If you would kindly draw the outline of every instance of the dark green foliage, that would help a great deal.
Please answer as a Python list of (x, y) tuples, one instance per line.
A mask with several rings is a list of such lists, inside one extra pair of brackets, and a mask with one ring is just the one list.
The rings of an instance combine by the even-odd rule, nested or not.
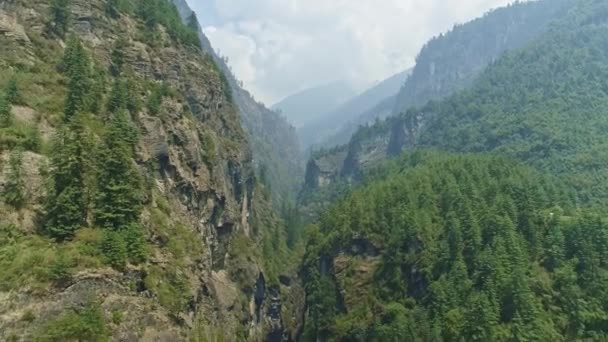
[[(608, 294), (605, 290), (608, 268), (608, 226), (594, 215), (574, 214), (572, 197), (564, 184), (506, 159), (471, 155), (455, 156), (417, 151), (387, 165), (377, 178), (341, 201), (322, 218), (319, 231), (310, 232), (304, 267), (304, 275), (309, 311), (306, 330), (308, 337), (344, 340), (462, 340), (469, 341), (602, 339), (608, 337)], [(343, 272), (338, 282), (332, 272), (333, 257), (349, 255), (363, 241), (376, 247), (380, 258), (367, 294), (372, 299), (352, 298), (348, 293), (362, 289), (343, 287), (352, 282), (357, 283), (359, 274)], [(564, 217), (564, 213), (577, 216)]]
[(114, 81), (109, 97), (107, 107), (107, 111), (110, 113), (118, 113), (126, 109), (127, 103), (127, 96), (128, 96), (126, 88), (126, 82), (125, 82), (118, 78), (117, 77)]
[(64, 119), (67, 123), (77, 113), (87, 109), (87, 104), (90, 99), (89, 93), (90, 89), (90, 69), (89, 58), (80, 40), (74, 37), (70, 39), (66, 48), (65, 53), (60, 68), (65, 74), (68, 80), (67, 89), (67, 96), (65, 104)]
[(195, 12), (193, 12), (188, 19), (187, 22), (188, 27), (192, 30), (196, 32), (198, 32), (199, 29), (200, 31), (200, 27), (198, 19)]
[(13, 122), (13, 117), (12, 115), (10, 102), (5, 94), (0, 93), (0, 128), (6, 128), (10, 126)]
[(151, 94), (148, 98), (147, 105), (148, 111), (153, 115), (158, 115), (160, 111), (163, 97), (164, 95), (163, 87), (161, 86), (155, 85), (152, 90)]
[(104, 255), (107, 259), (109, 265), (119, 270), (124, 269), (128, 258), (127, 247), (123, 234), (119, 231), (105, 230), (103, 234), (103, 239), (101, 243), (101, 250)]
[(62, 286), (66, 284), (71, 280), (72, 274), (70, 269), (70, 265), (68, 260), (64, 253), (60, 253), (56, 258), (52, 264), (49, 270), (50, 275), (50, 279), (54, 281), (58, 286)]
[(95, 114), (99, 114), (103, 104), (103, 98), (105, 93), (106, 83), (106, 74), (104, 69), (95, 66), (92, 71), (90, 78), (90, 82), (87, 97), (87, 110), (91, 113)]
[(200, 48), (200, 41), (198, 35), (198, 31), (183, 22), (176, 7), (171, 1), (165, 0), (139, 0), (137, 15), (144, 21), (146, 31), (145, 33), (149, 41), (156, 38), (157, 32), (157, 25), (163, 25), (172, 39), (183, 44)]
[(20, 92), (16, 77), (12, 76), (9, 80), (8, 84), (6, 88), (6, 100), (11, 104), (16, 105), (23, 104), (23, 99)]
[(104, 316), (99, 304), (91, 303), (82, 309), (69, 311), (64, 313), (41, 329), (34, 340), (38, 341), (60, 342), (67, 341), (80, 341), (101, 342), (110, 340)]
[(50, 4), (50, 16), (52, 21), (47, 26), (51, 33), (53, 33), (60, 37), (64, 37), (67, 32), (70, 23), (71, 15), (71, 0), (52, 0)]
[(142, 227), (137, 224), (132, 224), (125, 229), (124, 228), (123, 234), (126, 246), (127, 255), (130, 261), (135, 264), (145, 262), (147, 255), (147, 247), (145, 237), (143, 233)]
[(115, 115), (106, 132), (98, 159), (98, 173), (97, 177), (98, 187), (95, 202), (95, 223), (101, 227), (109, 228), (115, 230), (121, 230), (138, 221), (141, 208), (141, 177), (133, 162), (133, 150), (134, 144), (137, 140), (136, 130), (128, 120), (124, 112), (120, 112)]
[(74, 235), (75, 231), (79, 229), (86, 223), (87, 209), (87, 193), (85, 185), (85, 173), (88, 168), (86, 156), (87, 150), (87, 134), (78, 116), (58, 132), (54, 142), (51, 158), (51, 185), (48, 196), (46, 208), (47, 212), (46, 230), (51, 237), (60, 240), (70, 239)]
[(3, 189), (1, 193), (4, 202), (16, 208), (20, 208), (25, 204), (27, 197), (23, 165), (23, 152), (19, 149), (14, 149), (10, 156), (6, 181)]
[(608, 196), (608, 191), (605, 186), (608, 176), (601, 167), (608, 158), (608, 145), (603, 137), (608, 126), (606, 111), (608, 107), (608, 93), (604, 82), (608, 77), (608, 51), (604, 48), (608, 43), (608, 26), (585, 20), (605, 10), (605, 5), (584, 0), (566, 20), (525, 49), (507, 55), (488, 68), (477, 81), (472, 89), (461, 93), (446, 101), (430, 104), (421, 110), (431, 118), (424, 133), (419, 140), (419, 144), (455, 151), (497, 151), (526, 161), (542, 169), (566, 175), (577, 189), (582, 200), (591, 201)]
[(106, 3), (105, 8), (106, 14), (111, 17), (115, 19), (119, 17), (121, 11), (121, 7), (125, 6), (123, 5), (124, 1), (122, 0), (108, 0)]
[(286, 232), (287, 244), (289, 248), (294, 248), (299, 241), (301, 237), (301, 233), (303, 230), (304, 223), (302, 221), (301, 215), (298, 209), (291, 203), (285, 202), (281, 210), (281, 215), (285, 223)]
[(121, 74), (123, 70), (125, 54), (125, 49), (127, 45), (127, 41), (123, 37), (119, 37), (114, 43), (114, 47), (112, 51), (111, 58), (110, 71), (113, 76), (117, 76)]

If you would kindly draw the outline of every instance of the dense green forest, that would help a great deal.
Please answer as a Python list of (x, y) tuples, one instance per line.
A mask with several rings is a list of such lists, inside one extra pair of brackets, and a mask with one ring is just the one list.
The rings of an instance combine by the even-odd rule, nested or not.
[(497, 156), (452, 155), (435, 152), (413, 152), (375, 171), (374, 179), (329, 210), (321, 219), (318, 227), (311, 228), (304, 265), (309, 312), (305, 333), (306, 339), (373, 341), (475, 341), (509, 341), (599, 339), (608, 337), (608, 321), (606, 284), (608, 228), (603, 217), (577, 207), (576, 196), (564, 183), (513, 161)]
[(578, 0), (541, 0), (539, 1), (518, 1), (492, 11), (479, 18), (464, 24), (457, 25), (450, 31), (435, 37), (425, 44), (416, 59), (416, 64), (412, 73), (397, 96), (394, 113), (398, 114), (414, 106), (423, 106), (430, 100), (440, 100), (472, 85), (482, 71), (505, 52), (524, 47), (548, 29), (554, 21), (563, 17), (569, 7), (575, 4)]
[[(488, 68), (470, 90), (464, 91), (445, 101), (432, 103), (421, 109), (429, 119), (416, 144), (447, 150), (469, 152), (494, 151), (523, 160), (541, 169), (568, 176), (571, 185), (577, 188), (583, 202), (607, 197), (605, 164), (608, 159), (608, 148), (604, 136), (608, 126), (608, 66), (608, 15), (608, 6), (605, 2), (580, 1), (570, 11), (568, 17), (552, 27), (550, 31), (522, 50), (507, 54)], [(410, 116), (418, 110), (412, 110)]]

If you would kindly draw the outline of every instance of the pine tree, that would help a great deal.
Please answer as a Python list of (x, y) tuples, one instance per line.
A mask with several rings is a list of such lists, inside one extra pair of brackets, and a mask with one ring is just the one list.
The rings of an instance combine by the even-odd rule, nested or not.
[(105, 10), (107, 15), (115, 19), (119, 17), (120, 13), (120, 9), (121, 5), (120, 0), (107, 0)]
[(159, 23), (158, 18), (159, 5), (157, 0), (147, 0), (142, 2), (139, 8), (139, 15), (143, 20), (148, 30), (155, 31)]
[(102, 68), (95, 66), (89, 80), (89, 87), (88, 92), (86, 98), (86, 106), (89, 112), (94, 114), (98, 114), (102, 108), (104, 95), (106, 86), (105, 72)]
[(90, 75), (89, 64), (89, 60), (86, 52), (81, 42), (76, 38), (72, 38), (68, 44), (65, 53), (62, 64), (65, 69), (65, 72), (68, 78), (68, 86), (64, 114), (64, 119), (67, 123), (77, 113), (86, 109), (87, 98), (90, 88), (89, 79)]
[(545, 246), (545, 258), (544, 263), (548, 270), (553, 271), (560, 266), (564, 259), (565, 255), (565, 238), (563, 234), (562, 230), (557, 220), (553, 220), (550, 224), (548, 235), (546, 239)]
[(103, 238), (101, 244), (101, 250), (108, 260), (108, 263), (113, 267), (117, 269), (123, 269), (126, 263), (127, 259), (127, 246), (125, 242), (124, 238), (120, 232), (115, 231), (111, 231), (106, 230), (103, 234)]
[(119, 37), (115, 42), (111, 55), (111, 60), (110, 71), (113, 76), (117, 76), (122, 73), (125, 60), (125, 49), (127, 45), (126, 41), (123, 37)]
[(155, 86), (152, 91), (148, 99), (147, 107), (151, 115), (156, 115), (160, 112), (160, 108), (162, 103), (163, 94), (160, 86)]
[(130, 261), (137, 264), (145, 261), (147, 254), (146, 244), (144, 235), (141, 227), (137, 224), (133, 223), (126, 228), (123, 233), (127, 254)]
[(18, 87), (17, 80), (15, 76), (12, 76), (9, 80), (6, 90), (6, 98), (9, 104), (18, 105), (23, 103), (23, 99), (22, 98)]
[(26, 203), (26, 190), (23, 166), (23, 154), (20, 149), (16, 149), (11, 153), (9, 161), (7, 179), (2, 193), (2, 197), (6, 203), (16, 208), (20, 208)]
[(121, 112), (115, 115), (105, 136), (101, 152), (99, 156), (98, 190), (95, 202), (95, 223), (101, 227), (120, 230), (138, 221), (141, 207), (141, 185), (140, 176), (133, 163), (132, 154), (133, 154), (132, 137), (133, 128), (127, 119), (125, 113)]
[(125, 90), (127, 101), (127, 109), (131, 114), (135, 114), (141, 110), (141, 104), (139, 98), (139, 91), (137, 87), (137, 82), (133, 81), (132, 76), (127, 78), (125, 84)]
[(87, 210), (87, 193), (85, 175), (87, 168), (85, 155), (86, 151), (86, 141), (85, 130), (79, 118), (75, 118), (65, 127), (60, 130), (55, 139), (53, 151), (51, 158), (51, 187), (47, 201), (47, 218), (45, 228), (49, 235), (58, 240), (64, 240), (72, 238), (76, 231), (86, 224)]
[(11, 111), (11, 107), (10, 104), (5, 95), (0, 93), (0, 128), (6, 128), (12, 125), (13, 119)]
[(107, 107), (108, 112), (115, 114), (121, 111), (126, 109), (127, 105), (127, 97), (126, 84), (118, 78), (114, 81), (108, 102)]
[(52, 0), (50, 6), (50, 13), (52, 21), (48, 26), (51, 32), (61, 37), (64, 37), (68, 30), (69, 23), (71, 14), (70, 9), (71, 4), (71, 0)]
[(200, 28), (198, 19), (195, 12), (193, 12), (189, 17), (187, 22), (190, 29), (198, 32), (198, 31)]

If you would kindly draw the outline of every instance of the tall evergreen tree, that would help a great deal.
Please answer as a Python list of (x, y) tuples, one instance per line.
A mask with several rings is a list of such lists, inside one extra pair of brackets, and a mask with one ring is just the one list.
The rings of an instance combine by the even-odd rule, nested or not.
[(15, 105), (22, 104), (23, 100), (20, 93), (18, 86), (16, 77), (13, 75), (9, 80), (6, 90), (6, 98), (9, 103)]
[(198, 19), (195, 12), (193, 12), (189, 17), (187, 22), (188, 26), (191, 30), (198, 31), (200, 28)]
[(124, 112), (119, 112), (114, 117), (106, 133), (99, 157), (98, 174), (98, 190), (95, 203), (95, 223), (101, 227), (117, 230), (121, 230), (138, 221), (141, 208), (141, 185), (140, 176), (133, 162), (132, 156), (133, 152), (132, 139), (129, 138), (133, 129)]
[(51, 157), (51, 179), (52, 183), (46, 205), (47, 217), (45, 228), (49, 235), (58, 240), (64, 240), (72, 238), (75, 232), (86, 224), (87, 212), (88, 205), (85, 172), (88, 168), (85, 156), (86, 152), (86, 131), (79, 118), (76, 117), (60, 130), (55, 139)]
[(52, 21), (48, 26), (51, 32), (61, 37), (64, 37), (68, 30), (71, 13), (70, 10), (71, 0), (52, 0), (50, 6), (50, 13)]
[(107, 108), (107, 112), (116, 114), (121, 111), (126, 109), (127, 105), (127, 95), (126, 84), (121, 79), (117, 78), (114, 81), (110, 94), (108, 101)]
[(10, 103), (9, 102), (4, 94), (0, 93), (0, 128), (6, 128), (12, 125), (13, 120)]
[(62, 64), (65, 69), (65, 73), (68, 79), (68, 86), (64, 114), (64, 119), (67, 123), (77, 113), (86, 109), (87, 100), (87, 96), (90, 89), (89, 76), (90, 78), (89, 60), (86, 52), (80, 40), (74, 37), (69, 42), (66, 48)]
[(110, 71), (113, 76), (117, 76), (122, 73), (125, 60), (125, 50), (127, 43), (123, 37), (119, 37), (114, 43), (114, 46), (111, 55), (111, 60)]
[(9, 160), (7, 177), (5, 185), (1, 195), (6, 203), (16, 208), (22, 207), (26, 201), (26, 190), (23, 165), (23, 152), (19, 149), (15, 149), (11, 154)]

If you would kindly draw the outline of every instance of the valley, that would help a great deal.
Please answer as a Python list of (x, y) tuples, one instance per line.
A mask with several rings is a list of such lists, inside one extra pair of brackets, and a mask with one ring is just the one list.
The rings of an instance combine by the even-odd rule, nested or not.
[[(394, 67), (390, 77), (357, 88), (351, 79), (323, 75), (340, 81), (303, 85), (271, 107), (254, 98), (262, 83), (240, 81), (243, 65), (224, 57), (215, 45), (222, 26), (195, 3), (182, 0), (0, 0), (0, 341), (599, 341), (608, 338), (608, 145), (608, 3), (597, 0), (545, 0), (517, 2), (495, 9), (432, 38), (419, 51), (412, 68)], [(273, 25), (240, 25), (260, 33)]]

